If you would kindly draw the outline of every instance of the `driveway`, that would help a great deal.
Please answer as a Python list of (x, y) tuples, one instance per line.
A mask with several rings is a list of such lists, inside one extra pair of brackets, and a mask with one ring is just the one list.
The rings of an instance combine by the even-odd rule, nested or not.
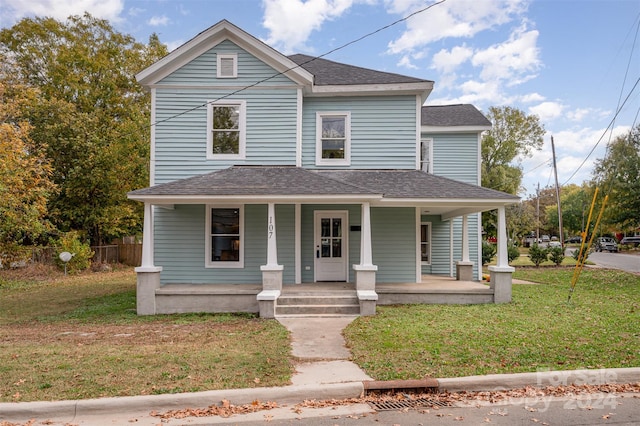
[(627, 272), (640, 273), (640, 255), (620, 253), (598, 252), (594, 252), (589, 255), (588, 260), (593, 262), (598, 266), (609, 268), (622, 270)]

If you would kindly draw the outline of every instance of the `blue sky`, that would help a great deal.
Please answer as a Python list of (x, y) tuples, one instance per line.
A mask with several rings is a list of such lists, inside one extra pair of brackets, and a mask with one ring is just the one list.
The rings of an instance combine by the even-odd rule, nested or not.
[[(640, 107), (640, 0), (450, 0), (434, 5), (434, 1), (394, 0), (76, 0), (0, 0), (0, 27), (9, 27), (22, 17), (51, 16), (60, 19), (86, 11), (111, 21), (115, 28), (145, 43), (154, 31), (172, 50), (222, 19), (226, 19), (286, 54), (297, 53), (320, 55), (392, 23), (430, 5), (429, 9), (327, 56), (330, 60), (434, 80), (435, 88), (426, 104), (472, 103), (485, 112), (490, 106), (508, 105), (539, 116), (547, 132), (544, 149), (523, 161), (525, 196), (534, 193), (537, 184), (543, 187), (554, 183), (551, 165), (550, 136), (555, 140), (560, 183), (580, 183), (590, 177), (594, 160), (604, 157), (608, 141), (638, 123)], [(626, 98), (625, 104), (614, 121), (615, 112)], [(584, 162), (592, 148), (594, 153)]]

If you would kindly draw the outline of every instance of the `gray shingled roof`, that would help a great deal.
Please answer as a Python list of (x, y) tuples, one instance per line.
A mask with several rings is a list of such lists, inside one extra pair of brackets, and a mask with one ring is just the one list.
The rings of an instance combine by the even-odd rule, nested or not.
[(518, 197), (502, 192), (427, 173), (417, 170), (332, 170), (330, 171), (317, 171), (316, 174), (323, 175), (350, 184), (360, 187), (369, 188), (383, 194), (384, 198), (393, 198), (458, 199), (474, 199), (517, 200)]
[(384, 72), (345, 64), (301, 54), (296, 54), (287, 57), (315, 76), (314, 84), (319, 86), (324, 85), (348, 85), (381, 84), (416, 83), (433, 82), (429, 80), (425, 80), (393, 73)]
[(229, 168), (201, 175), (130, 192), (129, 195), (194, 195), (198, 196), (255, 195), (346, 195), (379, 194), (379, 192), (370, 191), (323, 176), (318, 175), (307, 170), (291, 166), (233, 166)]
[(447, 199), (486, 199), (510, 201), (519, 199), (512, 195), (415, 170), (313, 170), (287, 166), (234, 166), (226, 169), (130, 192), (129, 196), (209, 196), (229, 196), (233, 195), (248, 196), (266, 196), (347, 195), (381, 195), (386, 198)]
[(460, 104), (456, 105), (430, 106), (423, 106), (421, 112), (421, 126), (440, 126), (444, 127), (461, 126), (491, 126), (491, 122), (477, 109), (472, 104)]

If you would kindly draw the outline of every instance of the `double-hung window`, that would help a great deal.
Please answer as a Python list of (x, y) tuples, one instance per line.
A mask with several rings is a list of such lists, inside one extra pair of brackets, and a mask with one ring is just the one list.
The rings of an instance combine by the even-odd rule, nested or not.
[(421, 240), (420, 244), (421, 260), (422, 265), (431, 265), (431, 222), (422, 222), (420, 226), (420, 230)]
[(351, 118), (349, 112), (318, 112), (316, 116), (316, 165), (350, 165), (350, 160)]
[(221, 101), (209, 101), (207, 111), (207, 159), (244, 159), (245, 155), (246, 123), (246, 101), (223, 100)]
[(243, 210), (241, 206), (207, 206), (206, 225), (206, 230), (207, 238), (205, 246), (207, 255), (206, 264), (207, 267), (227, 268), (242, 268), (244, 259), (243, 252)]

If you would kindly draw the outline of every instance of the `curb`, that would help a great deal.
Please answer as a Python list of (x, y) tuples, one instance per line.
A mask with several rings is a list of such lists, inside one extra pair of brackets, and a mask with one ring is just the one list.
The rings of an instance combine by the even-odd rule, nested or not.
[[(71, 401), (0, 403), (0, 420), (15, 421), (36, 418), (53, 418), (70, 421), (83, 416), (105, 416), (119, 414), (174, 410), (186, 408), (205, 407), (227, 400), (234, 405), (250, 404), (254, 401), (274, 401), (280, 403), (299, 403), (306, 399), (324, 400), (356, 398), (362, 396), (366, 388), (416, 388), (418, 384), (428, 382), (424, 380), (400, 380), (387, 382), (351, 382), (327, 384), (297, 385), (281, 387), (221, 390), (188, 393), (105, 398)], [(429, 379), (428, 383), (437, 382), (436, 389), (451, 392), (474, 391), (497, 391), (517, 388), (574, 385), (584, 385), (640, 383), (640, 367), (589, 370), (545, 371), (530, 373), (498, 374), (452, 378)]]
[(332, 384), (298, 385), (281, 387), (220, 390), (191, 393), (152, 395), (105, 398), (80, 400), (19, 402), (15, 403), (0, 403), (0, 420), (22, 420), (34, 418), (51, 418), (71, 420), (83, 416), (105, 416), (109, 415), (158, 411), (176, 410), (186, 408), (207, 407), (227, 399), (231, 404), (238, 405), (250, 404), (254, 401), (276, 401), (280, 403), (297, 403), (307, 399), (325, 400), (332, 399), (347, 399), (361, 396), (364, 391), (363, 382), (347, 382)]
[(451, 392), (472, 391), (496, 391), (528, 387), (538, 387), (574, 385), (591, 385), (640, 383), (640, 367), (618, 368), (587, 370), (543, 371), (532, 373), (498, 374), (479, 376), (471, 376), (456, 378), (444, 378), (438, 379), (439, 389)]

